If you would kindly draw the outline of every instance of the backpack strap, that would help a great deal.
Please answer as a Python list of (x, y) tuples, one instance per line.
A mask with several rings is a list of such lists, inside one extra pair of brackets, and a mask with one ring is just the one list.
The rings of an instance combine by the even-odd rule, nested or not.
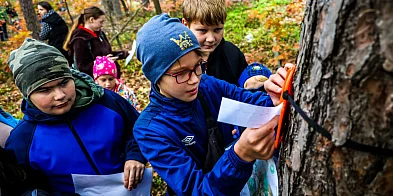
[[(205, 158), (204, 163), (202, 163), (202, 169), (203, 173), (207, 173), (211, 171), (215, 164), (219, 159), (225, 151), (223, 143), (223, 138), (220, 131), (217, 126), (216, 123), (215, 119), (213, 118), (206, 102), (203, 95), (202, 95), (200, 91), (197, 96), (197, 98), (200, 102), (203, 110), (206, 123), (208, 131), (207, 135), (208, 137), (207, 152)], [(168, 185), (167, 190), (167, 195), (171, 196), (175, 196), (177, 195)]]
[(207, 103), (204, 98), (204, 96), (200, 93), (199, 92), (197, 97), (200, 102), (204, 112), (204, 115), (208, 131), (207, 135), (208, 137), (207, 152), (202, 170), (203, 170), (204, 173), (210, 172), (213, 168), (215, 164), (223, 154), (225, 150), (224, 147), (222, 134), (221, 133), (217, 126), (216, 121), (213, 117), (211, 113)]

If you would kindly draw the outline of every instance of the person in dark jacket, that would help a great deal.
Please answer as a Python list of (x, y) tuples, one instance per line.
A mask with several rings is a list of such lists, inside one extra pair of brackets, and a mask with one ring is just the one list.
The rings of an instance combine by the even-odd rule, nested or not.
[(146, 77), (152, 83), (152, 90), (150, 94), (150, 103), (135, 123), (134, 135), (140, 147), (141, 151), (157, 172), (167, 183), (173, 192), (168, 194), (185, 195), (239, 195), (250, 176), (255, 159), (267, 160), (273, 156), (274, 128), (277, 124), (278, 118), (273, 118), (268, 124), (256, 129), (247, 128), (236, 143), (224, 152), (224, 148), (234, 141), (231, 131), (226, 123), (217, 122), (218, 113), (221, 101), (224, 97), (251, 104), (268, 107), (278, 105), (279, 97), (271, 97), (260, 91), (254, 93), (203, 73), (203, 68), (206, 63), (201, 56), (199, 43), (193, 33), (176, 18), (170, 18), (166, 13), (151, 18), (138, 32), (136, 41), (137, 45), (137, 58), (142, 62), (142, 69)]
[(1, 143), (0, 150), (0, 195), (4, 196), (21, 195), (32, 195), (31, 193), (36, 191), (40, 193), (36, 195), (46, 195), (48, 194), (41, 190), (31, 190), (34, 185), (34, 180), (30, 178), (31, 174), (29, 170), (26, 170), (23, 166), (17, 165), (10, 155), (4, 150), (4, 145), (5, 141), (8, 137), (11, 130), (13, 128), (17, 125), (19, 121), (12, 116), (6, 112), (0, 107), (0, 139)]
[(124, 184), (126, 188), (131, 189), (141, 181), (146, 161), (139, 149), (138, 145), (134, 139), (132, 129), (139, 114), (126, 100), (116, 93), (105, 89), (95, 84), (94, 80), (86, 74), (70, 68), (65, 58), (57, 49), (44, 43), (29, 38), (24, 41), (21, 47), (11, 53), (8, 63), (14, 75), (15, 82), (24, 97), (21, 108), (25, 115), (21, 121), (12, 131), (6, 143), (5, 149), (16, 157), (17, 162), (30, 169), (45, 174), (50, 183), (50, 188), (45, 190), (53, 194), (74, 194), (75, 190), (71, 174), (104, 175), (124, 172)]
[(8, 15), (6, 11), (6, 7), (3, 7), (1, 4), (0, 6), (0, 41), (7, 41), (8, 39), (7, 23), (9, 23), (9, 19)]
[(68, 27), (64, 20), (57, 14), (49, 3), (45, 1), (40, 1), (42, 2), (38, 2), (38, 12), (41, 16), (41, 20), (42, 26), (40, 34), (40, 40), (44, 40), (42, 41), (48, 40), (48, 44), (55, 47), (57, 49), (66, 57), (69, 63), (73, 62), (72, 61), (67, 52), (63, 49), (63, 45), (65, 40), (68, 33)]
[[(109, 42), (105, 34), (101, 29), (105, 20), (105, 13), (97, 7), (93, 6), (84, 9), (82, 14), (79, 16), (77, 24), (75, 23), (67, 37), (64, 47), (65, 50), (67, 50), (70, 56), (73, 56), (74, 62), (74, 67), (87, 74), (93, 77), (93, 69), (94, 61), (97, 56), (108, 56), (111, 60), (115, 61), (118, 59), (125, 59), (129, 55), (129, 51), (113, 51)], [(118, 72), (117, 77), (119, 80), (121, 71), (119, 63), (115, 62), (117, 67)]]
[[(225, 0), (183, 0), (182, 7), (183, 14), (182, 23), (186, 25), (194, 34), (197, 38), (204, 56), (204, 59), (208, 61), (206, 72), (207, 74), (244, 88), (260, 88), (263, 84), (264, 81), (268, 79), (271, 73), (266, 71), (267, 75), (263, 75), (262, 73), (244, 71), (248, 67), (255, 70), (259, 68), (268, 69), (261, 64), (252, 64), (248, 65), (244, 55), (237, 46), (223, 38), (224, 34), (224, 25), (227, 17)], [(258, 83), (258, 85), (247, 85), (246, 82), (257, 81), (263, 81)]]

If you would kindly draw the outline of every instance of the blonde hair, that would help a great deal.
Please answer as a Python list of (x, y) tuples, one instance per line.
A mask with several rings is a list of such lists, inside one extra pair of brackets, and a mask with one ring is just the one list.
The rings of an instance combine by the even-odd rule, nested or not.
[(95, 6), (92, 6), (84, 9), (82, 14), (79, 17), (77, 22), (75, 23), (74, 24), (69, 32), (65, 41), (63, 45), (63, 49), (67, 51), (71, 49), (71, 47), (69, 43), (71, 39), (71, 36), (74, 30), (80, 25), (84, 26), (86, 21), (87, 21), (92, 17), (95, 19), (99, 18), (100, 16), (105, 15), (104, 11), (103, 11), (99, 8)]
[(187, 21), (188, 25), (188, 26), (193, 22), (197, 21), (204, 25), (214, 25), (225, 24), (226, 19), (227, 15), (226, 11), (225, 0), (184, 0), (182, 4), (183, 14), (183, 18)]

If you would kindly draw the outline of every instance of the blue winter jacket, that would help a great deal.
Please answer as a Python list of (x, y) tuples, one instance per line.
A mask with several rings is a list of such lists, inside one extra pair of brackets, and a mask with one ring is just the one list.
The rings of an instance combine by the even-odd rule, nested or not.
[[(215, 165), (211, 172), (207, 173), (202, 172), (203, 161), (206, 155), (207, 139), (207, 129), (203, 110), (198, 99), (188, 102), (184, 102), (177, 99), (170, 99), (163, 96), (153, 87), (150, 97), (150, 103), (138, 119), (134, 127), (134, 136), (138, 143), (143, 154), (158, 173), (176, 193), (178, 195), (239, 195), (251, 174), (253, 163), (241, 160), (234, 152), (233, 147), (225, 152)], [(272, 100), (266, 93), (260, 92), (253, 93), (226, 82), (207, 75), (203, 74), (201, 78), (201, 82), (199, 86), (199, 92), (203, 94), (205, 99), (214, 118), (217, 119), (222, 97), (225, 97), (247, 103), (263, 106), (273, 106)], [(222, 134), (226, 146), (234, 140), (231, 133), (232, 129), (230, 125), (222, 123), (216, 123)]]
[(0, 122), (5, 124), (11, 127), (15, 127), (19, 121), (19, 120), (15, 118), (8, 113), (6, 112), (0, 107)]
[(71, 174), (81, 174), (98, 175), (90, 164), (81, 147), (78, 143), (71, 130), (74, 129), (79, 136), (94, 164), (97, 167), (100, 174), (111, 174), (123, 172), (125, 160), (136, 160), (143, 163), (147, 162), (141, 153), (132, 133), (134, 123), (140, 114), (123, 98), (118, 94), (105, 89), (103, 96), (86, 107), (79, 108), (73, 108), (64, 115), (58, 116), (54, 116), (46, 114), (37, 109), (32, 107), (25, 101), (22, 104), (22, 110), (25, 114), (24, 118), (12, 132), (6, 144), (6, 150), (13, 152), (18, 162), (44, 174), (48, 178), (51, 188), (50, 192), (54, 195), (70, 194), (75, 192)]

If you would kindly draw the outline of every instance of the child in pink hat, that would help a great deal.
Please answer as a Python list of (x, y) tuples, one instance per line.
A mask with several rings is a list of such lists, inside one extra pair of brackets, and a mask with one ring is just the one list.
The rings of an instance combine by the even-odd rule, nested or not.
[(101, 86), (109, 90), (111, 90), (117, 93), (130, 102), (132, 106), (139, 111), (140, 107), (137, 98), (132, 90), (128, 87), (123, 84), (120, 80), (116, 78), (117, 74), (117, 70), (116, 65), (113, 61), (106, 56), (97, 56), (95, 62), (94, 61), (93, 73), (93, 77), (96, 83)]

